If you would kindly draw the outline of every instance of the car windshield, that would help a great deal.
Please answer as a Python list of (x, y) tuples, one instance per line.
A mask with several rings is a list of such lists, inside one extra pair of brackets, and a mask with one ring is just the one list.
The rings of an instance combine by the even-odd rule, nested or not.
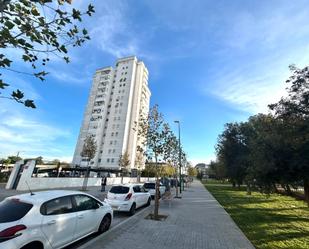
[(33, 205), (28, 203), (22, 202), (17, 199), (7, 199), (1, 202), (0, 203), (0, 223), (11, 222), (18, 220), (24, 217), (30, 210), (33, 206)]
[(129, 192), (129, 187), (121, 186), (113, 186), (109, 192), (116, 194), (125, 194)]
[(145, 183), (144, 186), (144, 188), (149, 189), (155, 189), (155, 183)]

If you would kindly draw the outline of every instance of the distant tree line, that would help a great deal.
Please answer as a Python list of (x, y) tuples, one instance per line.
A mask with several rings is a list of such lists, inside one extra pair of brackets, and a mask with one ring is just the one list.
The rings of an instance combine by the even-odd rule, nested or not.
[(257, 187), (262, 191), (266, 193), (270, 193), (276, 191), (278, 186), (285, 189), (286, 193), (291, 193), (291, 187), (303, 186), (305, 201), (309, 204), (309, 67), (301, 69), (292, 66), (290, 67), (292, 74), (287, 81), (287, 96), (282, 98), (278, 103), (269, 105), (270, 110), (269, 114), (259, 114), (252, 116), (245, 122), (226, 123), (224, 132), (218, 137), (218, 142), (216, 146), (217, 161), (210, 164), (210, 172), (218, 179), (229, 178), (233, 185), (239, 185), (245, 182), (250, 195), (252, 186)]

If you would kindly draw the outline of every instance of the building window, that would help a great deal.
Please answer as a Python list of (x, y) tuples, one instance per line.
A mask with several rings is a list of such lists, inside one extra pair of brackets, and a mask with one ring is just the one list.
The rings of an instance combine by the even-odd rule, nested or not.
[(114, 163), (114, 158), (112, 158), (111, 161), (111, 163)]
[(112, 150), (110, 148), (108, 151), (108, 154), (110, 154)]
[(99, 164), (101, 161), (101, 159), (98, 159)]
[(112, 131), (111, 136), (114, 136), (114, 132), (113, 133)]
[(115, 149), (113, 149), (113, 153), (115, 153)]
[(107, 163), (111, 162), (110, 161), (109, 157), (108, 159), (107, 157)]
[(117, 133), (116, 131), (115, 136), (118, 136), (118, 132)]
[(110, 145), (114, 144), (113, 143), (113, 141), (110, 141)]

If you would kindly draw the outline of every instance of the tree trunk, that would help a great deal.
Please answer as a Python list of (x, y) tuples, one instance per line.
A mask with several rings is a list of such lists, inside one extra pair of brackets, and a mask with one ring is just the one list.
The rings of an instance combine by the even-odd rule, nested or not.
[(159, 182), (158, 169), (157, 160), (157, 156), (155, 156), (156, 166), (156, 178), (155, 193), (155, 197), (154, 214), (154, 219), (157, 220), (158, 220), (159, 212)]
[(90, 168), (88, 165), (87, 168), (86, 174), (84, 178), (82, 190), (85, 191), (87, 190), (88, 179), (89, 177)]
[(309, 208), (309, 179), (307, 178), (305, 178), (304, 181), (304, 194), (305, 200)]
[(250, 182), (247, 182), (247, 195), (251, 195), (251, 186)]
[(175, 179), (176, 189), (176, 198), (178, 198), (178, 184), (177, 175)]
[(279, 193), (279, 192), (275, 183), (274, 182), (273, 187), (275, 193)]

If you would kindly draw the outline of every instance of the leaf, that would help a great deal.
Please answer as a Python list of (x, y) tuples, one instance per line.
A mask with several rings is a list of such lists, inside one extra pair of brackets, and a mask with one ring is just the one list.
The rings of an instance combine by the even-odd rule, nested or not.
[(75, 9), (76, 8), (73, 8), (72, 13), (72, 15), (73, 19), (77, 19), (77, 20), (81, 21), (81, 17), (79, 16), (81, 16), (81, 12), (80, 11)]
[(10, 67), (12, 61), (6, 58), (1, 60), (0, 61), (0, 66), (5, 67), (5, 66)]
[(87, 35), (88, 33), (89, 32), (85, 29), (82, 30), (83, 35)]
[(18, 88), (17, 90), (12, 92), (11, 96), (15, 99), (19, 100), (23, 98), (24, 96), (23, 92), (21, 92)]
[(40, 14), (38, 10), (36, 10), (38, 9), (34, 7), (31, 9), (31, 13), (35, 16), (39, 16)]
[(28, 55), (24, 54), (22, 57), (22, 58), (25, 62), (30, 61), (31, 61), (31, 59)]
[(36, 107), (33, 100), (31, 100), (27, 99), (28, 100), (25, 100), (24, 104), (27, 108), (28, 107), (35, 109)]
[(10, 85), (6, 83), (5, 83), (0, 79), (0, 88), (2, 89), (6, 89), (4, 88)]
[(4, 24), (8, 29), (11, 29), (15, 26), (14, 23), (10, 22), (12, 21), (7, 20)]
[(61, 45), (59, 49), (63, 52), (66, 53), (68, 52), (65, 46), (63, 45)]

